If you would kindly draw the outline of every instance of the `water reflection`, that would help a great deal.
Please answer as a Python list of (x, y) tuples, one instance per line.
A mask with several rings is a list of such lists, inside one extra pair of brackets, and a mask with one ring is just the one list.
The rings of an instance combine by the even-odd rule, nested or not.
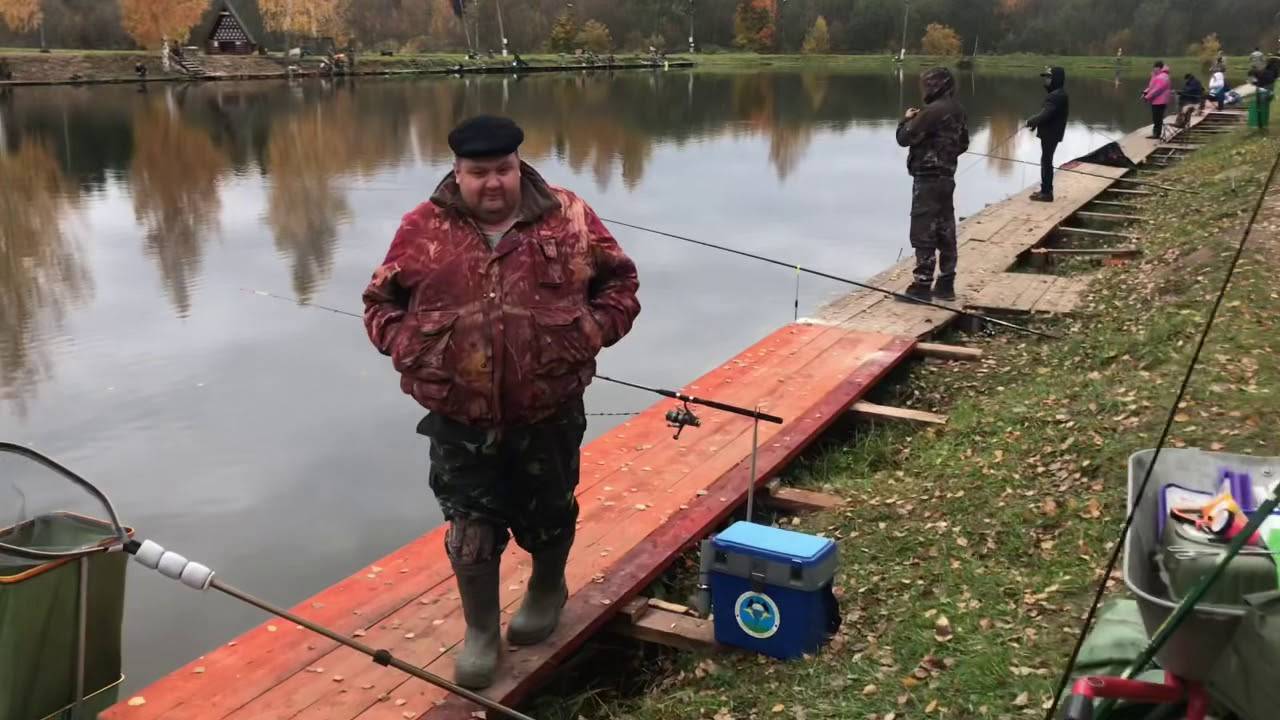
[(68, 309), (92, 294), (92, 281), (79, 244), (64, 227), (75, 207), (76, 189), (64, 176), (49, 145), (33, 138), (22, 141), (14, 152), (0, 143), (0, 242), (0, 400), (13, 403), (21, 414), (37, 382), (50, 372), (50, 349), (34, 341), (40, 333), (62, 322)]
[(178, 315), (184, 317), (191, 313), (191, 289), (198, 281), (204, 243), (219, 231), (221, 206), (219, 184), (229, 165), (226, 153), (216, 146), (206, 131), (191, 124), (181, 113), (179, 104), (171, 91), (159, 96), (143, 99), (133, 116), (134, 152), (131, 162), (129, 180), (135, 215), (142, 229), (146, 254), (157, 263), (166, 292)]
[[(537, 165), (559, 166), (602, 194), (639, 192), (663, 145), (685, 153), (684, 163), (703, 163), (706, 148), (724, 148), (736, 163), (766, 159), (774, 177), (725, 177), (717, 192), (732, 193), (749, 185), (779, 187), (807, 163), (825, 170), (861, 167), (870, 155), (894, 154), (893, 173), (902, 170), (890, 133), (904, 105), (918, 104), (918, 77), (898, 74), (751, 73), (725, 74), (633, 73), (357, 82), (221, 83), (175, 87), (26, 89), (0, 98), (0, 148), (4, 149), (4, 236), (5, 308), (0, 383), (11, 396), (15, 387), (29, 387), (49, 369), (32, 343), (32, 327), (55, 321), (91, 287), (88, 272), (62, 230), (80, 195), (95, 198), (116, 190), (131, 201), (137, 240), (157, 271), (175, 316), (190, 317), (210, 241), (220, 237), (228, 219), (242, 220), (244, 207), (259, 206), (248, 239), (263, 231), (286, 264), (293, 294), (312, 299), (331, 278), (344, 227), (359, 221), (351, 189), (404, 191), (407, 176), (413, 175), (412, 201), (422, 197), (448, 164), (447, 130), (462, 117), (480, 112), (505, 112), (526, 127), (525, 157)], [(1041, 100), (1038, 80), (967, 76), (958, 84), (979, 146), (992, 155), (1012, 156), (1022, 138), (1009, 142)], [(1140, 107), (1126, 101), (1126, 90), (1095, 81), (1073, 106), (1077, 121), (1109, 127), (1140, 121)], [(858, 150), (844, 156), (814, 156), (816, 138), (859, 138)], [(980, 160), (997, 176), (1012, 177), (1016, 165), (1006, 159)], [(412, 202), (377, 209), (378, 217), (398, 217)], [(241, 188), (249, 194), (227, 206), (229, 188)]]

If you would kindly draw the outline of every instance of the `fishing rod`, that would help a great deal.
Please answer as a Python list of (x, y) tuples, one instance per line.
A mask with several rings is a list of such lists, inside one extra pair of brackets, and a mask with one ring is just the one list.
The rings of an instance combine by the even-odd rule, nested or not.
[(10, 453), (37, 463), (79, 486), (90, 494), (107, 512), (109, 520), (101, 524), (111, 526), (111, 535), (89, 538), (79, 548), (69, 548), (63, 545), (42, 550), (32, 546), (33, 540), (27, 537), (25, 546), (12, 544), (25, 539), (17, 537), (0, 542), (0, 551), (20, 557), (41, 560), (82, 557), (103, 552), (124, 551), (142, 565), (190, 588), (202, 591), (213, 589), (323, 636), (369, 657), (377, 664), (396, 669), (514, 720), (534, 720), (529, 716), (461, 686), (440, 676), (399, 659), (386, 649), (376, 649), (245, 592), (217, 578), (215, 572), (207, 566), (190, 560), (150, 540), (137, 541), (123, 528), (109, 499), (96, 486), (57, 462), (31, 449), (15, 444), (0, 441), (0, 453)]
[[(677, 400), (684, 403), (683, 407), (674, 409), (667, 413), (666, 418), (668, 425), (676, 429), (677, 439), (685, 427), (699, 427), (702, 421), (689, 409), (689, 405), (700, 405), (765, 422), (780, 424), (785, 422), (783, 418), (756, 410), (737, 406), (723, 402), (702, 398), (663, 388), (652, 387), (595, 374), (594, 378), (607, 382)], [(253, 290), (245, 288), (245, 292), (294, 304), (350, 317), (364, 319), (361, 314), (260, 290)]]
[[(1169, 186), (1142, 180), (1123, 178), (1118, 178), (1096, 173), (1068, 168), (1064, 166), (1055, 166), (1055, 170), (1104, 179), (1115, 181), (1120, 180), (1134, 184), (1153, 187), (1164, 190), (1192, 194), (1203, 194), (1199, 191)], [(1036, 166), (1040, 166), (1039, 162), (993, 155), (970, 150), (966, 154), (997, 160)]]
[(461, 686), (436, 674), (399, 659), (386, 649), (377, 649), (343, 635), (241, 590), (217, 578), (213, 570), (171, 551), (150, 540), (131, 540), (122, 548), (143, 565), (194, 589), (201, 590), (214, 589), (240, 601), (314, 632), (371, 658), (373, 662), (384, 667), (391, 667), (514, 720), (534, 720), (527, 715)]
[(1150, 462), (1133, 496), (1138, 499), (1129, 510), (1097, 587), (1070, 656), (1064, 668), (1043, 720), (1053, 720), (1063, 692), (1070, 681), (1071, 674), (1107, 589), (1108, 581), (1118, 564), (1127, 539), (1163, 448), (1170, 434), (1177, 412), (1186, 393), (1204, 347), (1266, 198), (1269, 190), (1280, 169), (1280, 154), (1278, 154), (1266, 177), (1226, 272), (1222, 285), (1214, 300), (1179, 388), (1169, 410)]
[(785, 421), (779, 417), (752, 409), (747, 409), (666, 389), (649, 387), (596, 374), (595, 378), (623, 386), (648, 392), (680, 401), (684, 404), (683, 408), (677, 408), (668, 412), (666, 418), (669, 425), (677, 429), (676, 439), (685, 426), (700, 426), (701, 422), (687, 406), (691, 404), (700, 405), (770, 423), (781, 424)]
[(1051, 339), (1061, 339), (1061, 336), (1008, 322), (960, 308), (910, 296), (905, 294), (795, 264), (692, 238), (612, 219), (600, 217), (604, 222), (686, 242), (784, 267), (790, 268), (819, 277), (847, 284), (903, 300), (937, 308), (1019, 331)]

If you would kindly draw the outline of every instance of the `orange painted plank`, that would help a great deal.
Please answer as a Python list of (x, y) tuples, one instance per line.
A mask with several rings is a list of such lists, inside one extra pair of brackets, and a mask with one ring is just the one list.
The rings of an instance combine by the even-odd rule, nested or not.
[[(145, 690), (146, 704), (137, 708), (115, 707), (103, 717), (153, 718), (157, 717), (222, 718), (294, 676), (313, 676), (306, 669), (334, 665), (324, 658), (337, 647), (334, 643), (270, 620), (231, 643), (191, 663)], [(439, 529), (418, 539), (374, 564), (397, 571), (370, 578), (363, 571), (293, 608), (298, 613), (348, 634), (400, 611), (411, 616), (414, 602), (426, 593), (433, 598), (453, 587)], [(750, 389), (753, 376), (826, 349), (841, 336), (827, 327), (791, 326), (774, 333), (686, 388), (688, 392), (727, 398), (721, 391), (738, 382), (737, 388)], [(627, 446), (614, 443), (613, 452), (599, 450), (609, 443), (596, 442), (584, 449), (583, 495), (614, 473), (592, 472), (587, 463), (598, 457), (600, 462), (644, 461), (638, 453), (627, 454)], [(661, 418), (667, 406), (659, 404), (623, 428), (639, 427), (633, 438), (652, 448), (670, 440)], [(701, 445), (718, 441), (718, 436), (705, 432), (693, 437)], [(518, 577), (527, 567), (514, 567), (508, 574)], [(698, 450), (683, 443), (691, 435), (683, 435), (682, 451)], [(393, 618), (407, 628), (409, 616)], [(406, 565), (410, 572), (401, 575), (398, 570)], [(274, 634), (267, 629), (272, 624), (278, 629)], [(204, 669), (203, 673), (192, 672), (196, 666)], [(695, 456), (680, 458), (687, 463)]]

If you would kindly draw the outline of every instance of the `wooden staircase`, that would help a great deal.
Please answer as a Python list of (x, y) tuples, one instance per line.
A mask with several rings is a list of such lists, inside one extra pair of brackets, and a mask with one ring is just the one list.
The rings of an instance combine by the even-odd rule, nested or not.
[(170, 52), (169, 56), (170, 64), (182, 74), (189, 77), (203, 77), (206, 73), (201, 64), (194, 59), (186, 56), (178, 56)]

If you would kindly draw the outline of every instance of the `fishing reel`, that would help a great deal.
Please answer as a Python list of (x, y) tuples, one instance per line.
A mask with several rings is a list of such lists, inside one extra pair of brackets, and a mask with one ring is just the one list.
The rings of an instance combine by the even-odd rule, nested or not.
[(693, 412), (686, 401), (682, 406), (673, 408), (667, 412), (666, 419), (668, 426), (677, 429), (672, 438), (678, 440), (684, 428), (691, 426), (700, 427), (701, 421)]

